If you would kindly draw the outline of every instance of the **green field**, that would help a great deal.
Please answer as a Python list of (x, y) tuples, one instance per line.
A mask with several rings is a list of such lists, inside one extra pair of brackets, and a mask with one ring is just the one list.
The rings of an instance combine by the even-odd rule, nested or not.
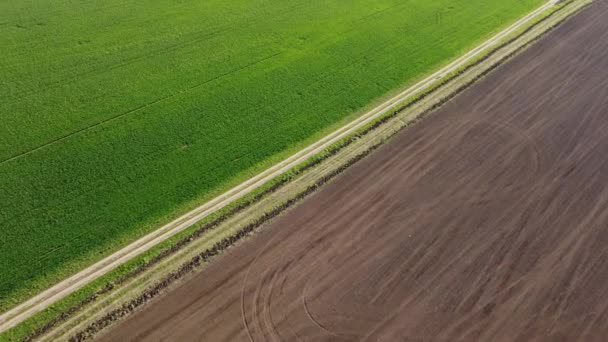
[(0, 311), (79, 268), (102, 257), (276, 161), (351, 118), (364, 107), (443, 64), (541, 4), (542, 0), (317, 0), (143, 0), (10, 0), (0, 2), (0, 223)]

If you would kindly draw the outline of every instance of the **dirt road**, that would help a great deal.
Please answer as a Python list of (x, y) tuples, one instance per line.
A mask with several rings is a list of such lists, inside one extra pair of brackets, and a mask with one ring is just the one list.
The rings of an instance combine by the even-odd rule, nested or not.
[(105, 340), (246, 341), (605, 341), (608, 328), (608, 6), (596, 3), (440, 110), (399, 136), (263, 231), (212, 263), (206, 270), (106, 334)]

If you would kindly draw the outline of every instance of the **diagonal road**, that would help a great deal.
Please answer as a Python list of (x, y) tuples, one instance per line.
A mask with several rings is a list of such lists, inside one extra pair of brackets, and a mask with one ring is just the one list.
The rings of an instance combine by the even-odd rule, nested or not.
[(58, 301), (80, 289), (90, 282), (104, 275), (119, 266), (129, 261), (220, 209), (252, 192), (267, 182), (301, 163), (384, 114), (387, 110), (413, 96), (418, 94), (438, 80), (455, 71), (489, 49), (499, 44), (501, 40), (536, 18), (543, 12), (553, 5), (552, 1), (545, 4), (478, 46), (471, 50), (448, 65), (351, 122), (274, 166), (242, 183), (210, 201), (171, 222), (96, 263), (51, 287), (10, 310), (0, 315), (0, 333), (12, 328)]

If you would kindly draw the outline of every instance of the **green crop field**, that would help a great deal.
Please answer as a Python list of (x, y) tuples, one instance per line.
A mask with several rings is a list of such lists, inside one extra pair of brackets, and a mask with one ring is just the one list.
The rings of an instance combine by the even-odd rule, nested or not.
[(369, 104), (439, 67), (541, 4), (542, 0), (335, 0), (8, 0), (0, 2), (0, 311), (79, 268), (97, 260), (178, 215), (337, 127)]

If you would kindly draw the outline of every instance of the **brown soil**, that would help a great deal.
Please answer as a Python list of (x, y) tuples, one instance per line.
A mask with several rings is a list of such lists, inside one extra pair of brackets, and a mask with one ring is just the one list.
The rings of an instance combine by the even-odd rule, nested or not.
[(222, 256), (201, 273), (110, 331), (103, 339), (110, 341), (144, 340), (203, 341), (561, 341), (604, 341), (608, 333), (608, 7), (599, 1), (429, 117), (398, 136), (257, 235)]

